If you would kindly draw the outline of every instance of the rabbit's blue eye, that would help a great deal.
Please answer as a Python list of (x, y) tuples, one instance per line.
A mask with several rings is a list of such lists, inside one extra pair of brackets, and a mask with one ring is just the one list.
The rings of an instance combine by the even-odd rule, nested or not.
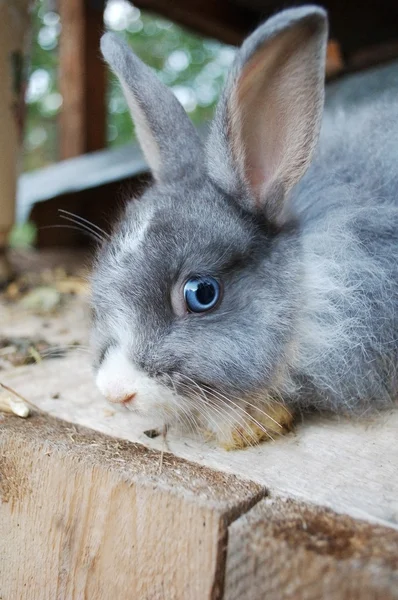
[(220, 285), (218, 281), (209, 276), (197, 276), (190, 279), (184, 284), (184, 297), (186, 305), (189, 311), (195, 313), (199, 313), (207, 311), (215, 307), (220, 298)]

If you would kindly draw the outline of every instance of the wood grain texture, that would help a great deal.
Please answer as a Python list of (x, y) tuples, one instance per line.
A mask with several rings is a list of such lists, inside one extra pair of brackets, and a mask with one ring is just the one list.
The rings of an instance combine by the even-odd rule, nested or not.
[(366, 523), (322, 509), (286, 500), (264, 499), (245, 515), (230, 525), (229, 529), (225, 587), (225, 600), (302, 600), (392, 600), (398, 598), (398, 532), (384, 527), (373, 527)]
[(0, 429), (0, 595), (3, 600), (104, 599), (207, 599), (221, 597), (227, 524), (265, 495), (262, 487), (165, 454), (160, 472), (160, 454), (138, 445), (108, 438), (41, 415), (25, 421), (12, 417), (3, 419)]

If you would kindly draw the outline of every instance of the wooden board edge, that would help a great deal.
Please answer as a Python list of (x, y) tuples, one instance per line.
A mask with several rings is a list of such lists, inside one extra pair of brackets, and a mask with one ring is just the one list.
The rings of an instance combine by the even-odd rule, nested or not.
[(306, 598), (312, 600), (322, 597), (326, 600), (351, 600), (352, 598), (390, 600), (398, 598), (398, 531), (386, 527), (372, 524), (336, 513), (330, 509), (285, 498), (269, 497), (264, 499), (229, 526), (225, 581), (225, 600), (259, 600), (265, 597), (269, 600), (277, 600)]

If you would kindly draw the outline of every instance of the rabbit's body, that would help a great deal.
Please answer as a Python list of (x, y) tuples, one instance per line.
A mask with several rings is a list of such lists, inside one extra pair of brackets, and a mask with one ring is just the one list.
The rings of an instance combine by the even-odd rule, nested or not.
[(303, 393), (310, 403), (333, 409), (387, 405), (397, 392), (398, 335), (398, 104), (387, 92), (385, 97), (356, 108), (334, 107), (325, 114), (318, 152), (310, 168), (294, 191), (292, 201), (293, 210), (300, 222), (304, 272), (300, 332), (294, 372), (303, 386), (295, 398), (303, 404)]
[(137, 202), (131, 202), (112, 236), (99, 253), (93, 280), (93, 341), (98, 388), (111, 400), (151, 416), (155, 424), (184, 421), (191, 426), (209, 428), (223, 444), (234, 447), (256, 442), (289, 424), (290, 417), (284, 406), (299, 408), (311, 406), (338, 411), (387, 406), (397, 392), (398, 304), (398, 105), (386, 94), (367, 104), (339, 106), (338, 96), (325, 113), (319, 145), (318, 135), (322, 118), (326, 20), (325, 13), (314, 6), (282, 12), (254, 32), (243, 45), (237, 57), (204, 149), (177, 100), (117, 38), (105, 36), (102, 50), (120, 78), (134, 116), (139, 139), (156, 180)]

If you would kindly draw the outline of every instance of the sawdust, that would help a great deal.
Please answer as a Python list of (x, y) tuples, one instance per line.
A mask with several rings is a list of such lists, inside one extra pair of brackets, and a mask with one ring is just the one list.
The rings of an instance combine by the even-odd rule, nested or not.
[(0, 496), (1, 502), (9, 503), (13, 504), (13, 503), (21, 500), (27, 493), (31, 491), (28, 481), (28, 475), (25, 469), (21, 467), (17, 456), (14, 456), (9, 453), (6, 455), (0, 453)]

